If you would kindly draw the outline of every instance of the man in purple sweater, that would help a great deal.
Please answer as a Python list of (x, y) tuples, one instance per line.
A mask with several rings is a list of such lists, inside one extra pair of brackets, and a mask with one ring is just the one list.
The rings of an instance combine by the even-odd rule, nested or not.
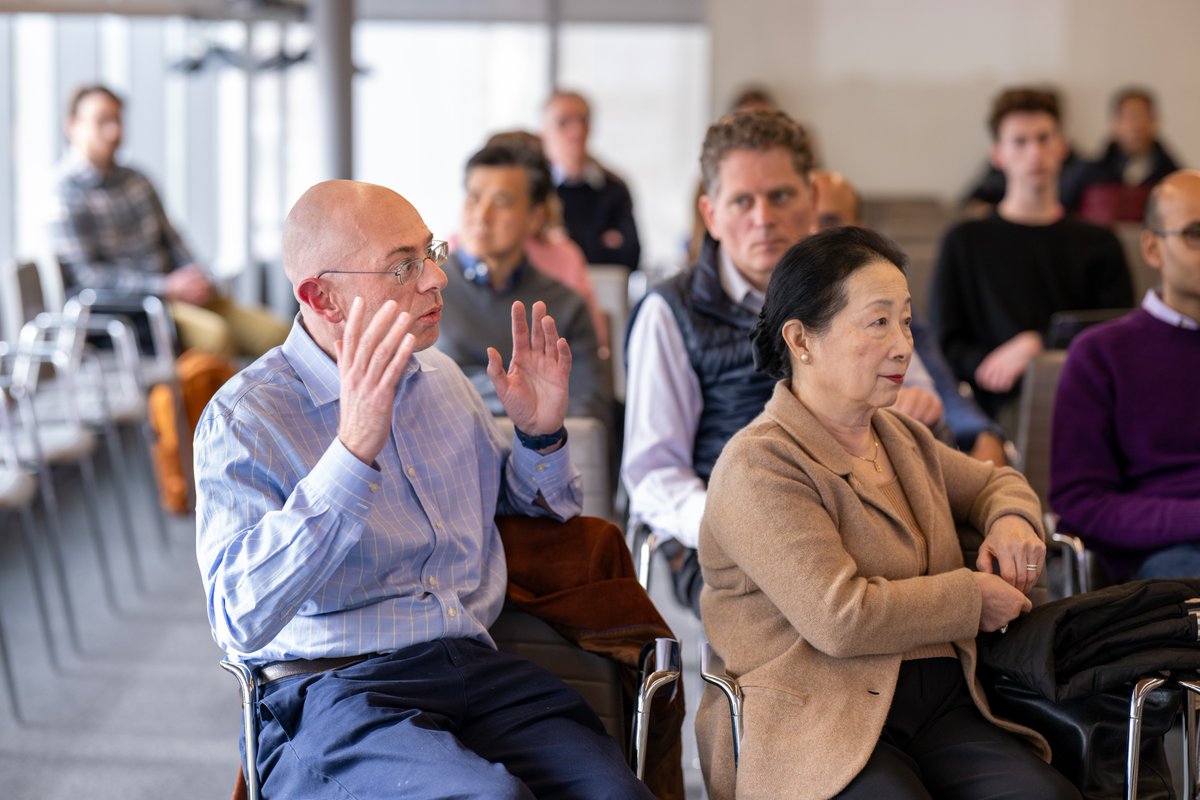
[(1070, 348), (1056, 393), (1052, 441), (1050, 503), (1062, 520), (1063, 528), (1079, 535), (1100, 554), (1113, 579), (1200, 576), (1200, 266), (1200, 170), (1180, 170), (1169, 175), (1150, 193), (1141, 245), (1146, 262), (1162, 273), (1162, 288), (1148, 292), (1139, 311), (1081, 333)]

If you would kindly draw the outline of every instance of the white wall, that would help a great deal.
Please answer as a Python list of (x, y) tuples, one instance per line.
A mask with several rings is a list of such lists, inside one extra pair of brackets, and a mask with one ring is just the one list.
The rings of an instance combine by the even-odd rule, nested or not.
[(985, 126), (990, 100), (999, 88), (1015, 82), (1054, 83), (1064, 95), (1067, 134), (1085, 154), (1096, 151), (1105, 137), (1108, 97), (1114, 89), (1133, 82), (1156, 89), (1164, 138), (1182, 163), (1195, 166), (1200, 158), (1200, 50), (1194, 40), (1200, 25), (1200, 4), (1191, 0), (910, 0), (708, 0), (712, 36), (714, 109), (721, 111), (741, 85), (760, 81), (776, 92), (784, 108), (815, 129), (823, 163), (844, 172), (868, 194), (933, 194), (954, 199), (981, 169), (989, 138)]

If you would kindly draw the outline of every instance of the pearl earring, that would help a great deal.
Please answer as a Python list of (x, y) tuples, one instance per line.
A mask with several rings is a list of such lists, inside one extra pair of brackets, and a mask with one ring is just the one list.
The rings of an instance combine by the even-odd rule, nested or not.
[(799, 356), (799, 360), (803, 363), (807, 364), (810, 359), (809, 355), (805, 353)]

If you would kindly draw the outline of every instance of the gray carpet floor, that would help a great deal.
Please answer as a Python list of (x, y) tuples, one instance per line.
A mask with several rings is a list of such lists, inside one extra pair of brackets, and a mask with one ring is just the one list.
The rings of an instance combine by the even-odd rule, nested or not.
[[(47, 593), (54, 650), (48, 648), (35, 605), (34, 580), (22, 549), (20, 517), (10, 513), (0, 520), (0, 610), (19, 706), (19, 720), (8, 697), (0, 695), (0, 796), (9, 800), (184, 798), (211, 800), (230, 797), (238, 761), (239, 705), (235, 681), (217, 666), (222, 654), (211, 639), (193, 547), (194, 521), (190, 516), (169, 518), (164, 536), (151, 503), (149, 476), (133, 468), (120, 484), (103, 458), (96, 458), (100, 503), (88, 502), (77, 470), (65, 468), (54, 475), (62, 513), (58, 533), (80, 647), (72, 646), (64, 606), (53, 576), (44, 512), (38, 514), (34, 533), (38, 571)], [(137, 591), (121, 506), (130, 511), (133, 539), (145, 576), (145, 590)], [(106, 595), (101, 553), (109, 559), (115, 608)], [(99, 549), (89, 530), (89, 519), (98, 523), (104, 547)], [(118, 485), (131, 491), (118, 501)]]

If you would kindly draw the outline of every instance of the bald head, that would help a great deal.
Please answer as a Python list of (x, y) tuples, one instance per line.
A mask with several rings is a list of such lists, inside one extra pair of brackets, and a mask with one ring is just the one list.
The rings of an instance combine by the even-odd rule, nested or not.
[(303, 194), (292, 208), (284, 224), (282, 240), (282, 254), (285, 273), (294, 289), (300, 281), (330, 269), (362, 269), (354, 264), (370, 254), (372, 232), (378, 233), (377, 225), (390, 219), (403, 223), (424, 225), (414, 207), (394, 191), (378, 185), (347, 180), (331, 180), (314, 185)]
[(1164, 207), (1178, 204), (1189, 199), (1200, 200), (1200, 170), (1185, 169), (1173, 172), (1156, 185), (1149, 195), (1145, 211), (1145, 226), (1152, 230), (1160, 230), (1164, 228)]
[(1161, 299), (1171, 308), (1194, 320), (1200, 321), (1200, 170), (1179, 170), (1167, 176), (1152, 191), (1146, 208), (1146, 226), (1141, 235), (1142, 256), (1146, 264), (1161, 274)]
[(861, 207), (860, 199), (853, 185), (840, 173), (826, 170), (811, 170), (810, 177), (816, 197), (817, 225), (820, 230), (847, 225), (860, 225)]

